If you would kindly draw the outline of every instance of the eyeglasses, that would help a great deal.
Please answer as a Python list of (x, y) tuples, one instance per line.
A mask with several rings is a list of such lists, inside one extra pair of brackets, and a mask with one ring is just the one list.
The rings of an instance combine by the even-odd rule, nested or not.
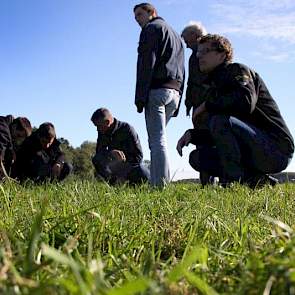
[(217, 50), (216, 48), (206, 48), (203, 50), (198, 50), (196, 54), (197, 54), (197, 57), (206, 55), (207, 54), (210, 52), (214, 51), (218, 51)]

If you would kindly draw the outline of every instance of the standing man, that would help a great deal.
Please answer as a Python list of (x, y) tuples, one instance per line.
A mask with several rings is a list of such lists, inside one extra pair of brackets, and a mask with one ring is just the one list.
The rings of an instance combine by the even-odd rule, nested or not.
[(158, 17), (157, 12), (154, 6), (148, 3), (142, 3), (134, 6), (134, 12), (135, 18), (142, 29), (140, 36), (138, 49), (137, 74), (135, 102), (139, 114), (145, 109), (145, 116), (149, 145), (151, 153), (151, 185), (163, 188), (165, 184), (170, 181), (170, 175), (167, 151), (166, 126), (172, 116), (177, 116), (184, 84), (184, 51), (181, 38), (161, 17)]
[[(201, 105), (194, 110), (193, 117), (194, 121), (206, 111), (209, 113), (209, 130), (216, 149), (207, 150), (207, 158), (202, 160), (197, 150), (190, 153), (190, 163), (197, 171), (205, 170), (212, 175), (218, 176), (224, 185), (236, 182), (248, 183), (251, 187), (267, 182), (271, 183), (274, 181), (266, 174), (280, 172), (286, 168), (292, 157), (294, 150), (294, 141), (277, 105), (260, 76), (254, 71), (245, 65), (237, 63), (232, 63), (233, 51), (230, 41), (219, 35), (207, 35), (201, 38), (198, 49), (199, 64), (201, 72), (208, 74), (208, 78), (211, 85), (212, 93)], [(183, 146), (195, 141), (195, 130), (190, 130), (184, 134), (177, 147), (180, 154)]]
[(127, 181), (131, 184), (139, 184), (149, 179), (149, 171), (143, 166), (142, 161), (143, 156), (139, 138), (134, 128), (127, 123), (117, 120), (107, 108), (98, 108), (93, 114), (91, 118), (92, 123), (96, 126), (98, 134), (96, 150), (96, 153), (92, 160), (96, 170), (97, 176), (112, 184), (121, 183)]

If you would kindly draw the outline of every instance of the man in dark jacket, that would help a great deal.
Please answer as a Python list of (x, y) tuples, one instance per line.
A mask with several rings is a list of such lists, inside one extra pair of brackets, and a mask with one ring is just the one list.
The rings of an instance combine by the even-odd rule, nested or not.
[(189, 71), (187, 83), (186, 93), (185, 100), (186, 111), (187, 117), (190, 113), (190, 110), (200, 105), (204, 100), (204, 96), (202, 92), (203, 88), (203, 81), (205, 81), (207, 76), (205, 73), (201, 73), (199, 67), (199, 63), (197, 55), (198, 44), (201, 37), (206, 35), (206, 31), (202, 24), (198, 22), (191, 22), (182, 30), (181, 36), (186, 44), (187, 48), (192, 50), (189, 60)]
[[(205, 35), (200, 41), (198, 52), (200, 70), (209, 75), (206, 83), (211, 85), (211, 95), (193, 112), (193, 120), (195, 120), (206, 111), (210, 114), (209, 125), (210, 134), (215, 146), (207, 152), (207, 157), (201, 159), (197, 151), (193, 151), (190, 156), (190, 163), (197, 170), (206, 170), (212, 175), (219, 176), (222, 183), (226, 185), (233, 182), (244, 182), (254, 187), (259, 183), (269, 181), (268, 173), (276, 173), (285, 169), (293, 156), (294, 148), (294, 141), (276, 103), (272, 97), (263, 81), (257, 73), (246, 66), (238, 63), (232, 63), (233, 50), (229, 41), (224, 37), (217, 35)], [(189, 143), (198, 141), (198, 135), (196, 130), (188, 130), (179, 141), (177, 148), (180, 154), (183, 146)]]
[(23, 117), (19, 117), (15, 119), (11, 114), (7, 116), (0, 116), (0, 165), (0, 178), (2, 179), (5, 175), (12, 176), (13, 165), (15, 164), (16, 158), (16, 153), (18, 149), (21, 144), (25, 139), (27, 137), (31, 134), (32, 128), (30, 122), (27, 118)]
[(134, 6), (134, 12), (135, 18), (142, 29), (140, 36), (138, 49), (137, 74), (135, 102), (139, 114), (145, 109), (145, 117), (149, 143), (151, 154), (151, 184), (162, 188), (166, 183), (170, 181), (170, 174), (167, 153), (166, 126), (172, 116), (176, 116), (180, 105), (180, 100), (183, 89), (184, 81), (184, 52), (181, 37), (160, 17), (158, 17), (155, 7), (148, 3), (142, 3)]
[(17, 154), (16, 175), (20, 180), (30, 179), (36, 182), (42, 182), (46, 180), (54, 180), (61, 181), (69, 175), (72, 169), (72, 165), (66, 162), (64, 154), (60, 148), (60, 143), (57, 139), (55, 129), (52, 123), (47, 122), (40, 125), (38, 129), (31, 134), (22, 144)]
[[(189, 59), (189, 72), (187, 84), (185, 101), (186, 111), (188, 117), (192, 108), (193, 110), (206, 100), (207, 97), (210, 92), (209, 87), (205, 83), (207, 78), (207, 74), (200, 71), (199, 65), (199, 61), (197, 55), (198, 45), (200, 40), (202, 36), (207, 35), (206, 30), (200, 22), (190, 22), (182, 31), (181, 35), (187, 47), (193, 50)], [(201, 158), (203, 153), (207, 153), (208, 147), (211, 148), (212, 142), (209, 134), (208, 117), (208, 111), (198, 118), (197, 122), (193, 122), (196, 130), (198, 130), (198, 143), (196, 147)], [(200, 171), (200, 181), (203, 186), (213, 181), (214, 178), (209, 175), (206, 171)]]
[(120, 183), (127, 181), (131, 184), (141, 183), (148, 180), (149, 176), (149, 172), (142, 164), (142, 160), (143, 156), (139, 138), (133, 127), (128, 124), (129, 123), (122, 122), (113, 117), (109, 110), (105, 108), (100, 108), (93, 113), (91, 120), (97, 128), (98, 134), (96, 150), (96, 153), (92, 160), (93, 164), (95, 167), (98, 177), (110, 182), (111, 184)]

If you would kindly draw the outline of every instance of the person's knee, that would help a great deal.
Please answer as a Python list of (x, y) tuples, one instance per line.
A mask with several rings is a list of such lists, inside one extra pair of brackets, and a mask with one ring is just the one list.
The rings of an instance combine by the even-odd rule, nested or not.
[(209, 129), (212, 136), (222, 133), (222, 131), (228, 129), (229, 127), (229, 117), (225, 115), (212, 115), (209, 121)]
[(67, 162), (66, 161), (63, 165), (62, 170), (58, 178), (59, 181), (62, 181), (63, 180), (72, 173), (73, 169), (73, 168), (72, 164), (71, 164)]
[(63, 171), (64, 170), (66, 175), (68, 175), (72, 173), (73, 169), (73, 165), (71, 163), (65, 162), (63, 167)]
[(92, 162), (95, 167), (98, 167), (104, 165), (105, 161), (106, 163), (107, 156), (99, 153), (95, 154), (92, 158)]
[(199, 150), (195, 150), (191, 152), (189, 156), (189, 163), (193, 169), (197, 170), (195, 171), (200, 171), (201, 167), (200, 169), (200, 155)]

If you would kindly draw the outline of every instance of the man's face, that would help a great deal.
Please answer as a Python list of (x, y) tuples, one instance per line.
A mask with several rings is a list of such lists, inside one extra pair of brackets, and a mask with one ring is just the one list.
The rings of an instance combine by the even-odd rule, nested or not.
[(54, 141), (55, 137), (48, 138), (44, 137), (41, 137), (40, 139), (40, 143), (42, 147), (42, 149), (46, 150), (47, 149), (51, 146)]
[(103, 134), (105, 134), (109, 129), (111, 125), (111, 124), (110, 120), (106, 119), (104, 120), (94, 120), (93, 123), (97, 128), (97, 131)]
[(23, 142), (26, 139), (27, 135), (25, 130), (15, 130), (15, 131), (12, 135), (13, 141), (16, 147), (20, 146)]
[(141, 28), (143, 28), (149, 21), (152, 17), (151, 14), (142, 8), (140, 7), (138, 7), (134, 12), (135, 19)]
[(192, 49), (192, 50), (196, 50), (198, 47), (198, 43), (201, 36), (200, 36), (194, 32), (188, 32), (182, 35), (183, 39), (186, 44), (186, 47)]
[(15, 146), (15, 147), (19, 147), (23, 142), (26, 139), (27, 135), (26, 131), (24, 130), (20, 130), (16, 129), (16, 125), (12, 125), (11, 128), (11, 134), (13, 142)]
[(205, 42), (207, 43), (199, 44), (198, 48), (197, 55), (199, 59), (199, 63), (200, 71), (204, 73), (208, 73), (212, 71), (219, 65), (224, 62), (225, 58), (225, 53), (223, 52), (219, 52), (213, 47), (212, 46), (210, 42)]

